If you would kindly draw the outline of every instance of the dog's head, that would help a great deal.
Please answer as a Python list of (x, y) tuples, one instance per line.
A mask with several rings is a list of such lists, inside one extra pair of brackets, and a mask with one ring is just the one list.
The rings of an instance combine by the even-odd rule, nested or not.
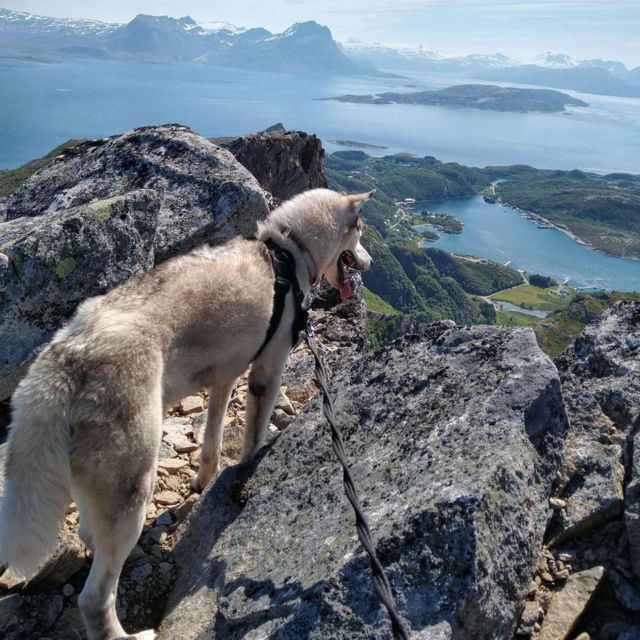
[(322, 273), (333, 287), (339, 290), (342, 300), (349, 298), (352, 292), (351, 285), (348, 275), (348, 269), (354, 269), (360, 271), (365, 271), (369, 269), (372, 263), (372, 259), (360, 242), (364, 225), (359, 213), (361, 207), (371, 196), (373, 192), (358, 194), (341, 197), (343, 201), (334, 209), (338, 224), (338, 234), (339, 244), (325, 265)]
[(332, 286), (340, 291), (343, 300), (351, 296), (351, 286), (348, 275), (348, 269), (364, 271), (372, 265), (372, 258), (360, 243), (364, 224), (360, 216), (360, 208), (371, 196), (373, 192), (353, 195), (344, 195), (328, 189), (314, 189), (302, 193), (285, 202), (271, 213), (266, 222), (260, 225), (259, 238), (265, 239), (270, 236), (289, 239), (298, 250), (302, 249), (303, 257), (307, 252), (311, 258), (308, 268), (310, 284), (314, 284), (323, 274)]

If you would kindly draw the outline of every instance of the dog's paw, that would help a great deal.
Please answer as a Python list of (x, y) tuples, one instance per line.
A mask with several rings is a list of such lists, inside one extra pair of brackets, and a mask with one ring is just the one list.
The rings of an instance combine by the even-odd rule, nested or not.
[(203, 490), (205, 488), (201, 486), (199, 482), (197, 477), (191, 479), (190, 483), (191, 489), (195, 492), (200, 494)]

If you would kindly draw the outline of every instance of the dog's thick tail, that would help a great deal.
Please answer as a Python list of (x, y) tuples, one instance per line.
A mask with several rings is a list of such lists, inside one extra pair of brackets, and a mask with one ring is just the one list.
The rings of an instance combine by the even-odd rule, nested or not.
[(58, 385), (49, 377), (44, 381), (35, 370), (40, 363), (36, 362), (15, 393), (13, 404), (13, 416), (7, 448), (4, 495), (0, 503), (0, 565), (10, 569), (16, 577), (26, 580), (32, 578), (54, 549), (59, 529), (70, 499), (70, 433), (67, 413), (69, 390), (57, 371)]

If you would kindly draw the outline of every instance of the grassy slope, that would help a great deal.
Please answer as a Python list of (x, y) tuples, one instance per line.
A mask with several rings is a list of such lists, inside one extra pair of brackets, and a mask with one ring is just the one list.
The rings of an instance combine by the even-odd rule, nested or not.
[(541, 288), (526, 284), (517, 287), (497, 292), (491, 296), (492, 300), (507, 302), (526, 308), (544, 311), (552, 311), (566, 307), (569, 301), (546, 289)]
[(76, 140), (72, 139), (60, 145), (41, 158), (29, 162), (16, 169), (5, 171), (0, 174), (0, 197), (8, 196), (12, 193), (35, 172), (47, 164), (54, 158), (59, 155), (66, 149), (80, 144), (83, 140)]
[(565, 308), (552, 313), (546, 318), (535, 323), (534, 328), (539, 345), (550, 357), (555, 357), (566, 349), (587, 324), (618, 300), (640, 300), (640, 293), (598, 292), (592, 293), (578, 293)]

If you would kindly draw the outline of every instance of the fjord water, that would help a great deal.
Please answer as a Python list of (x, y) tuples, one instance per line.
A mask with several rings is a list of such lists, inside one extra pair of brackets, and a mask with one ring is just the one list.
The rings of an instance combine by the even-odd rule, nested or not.
[(465, 81), (460, 78), (433, 74), (418, 78), (336, 77), (264, 72), (215, 67), (199, 64), (159, 64), (111, 60), (60, 59), (50, 64), (6, 58), (0, 50), (0, 168), (14, 167), (45, 153), (68, 138), (93, 138), (111, 135), (138, 126), (175, 122), (186, 124), (205, 136), (237, 135), (261, 129), (281, 120), (286, 127), (319, 134), (328, 150), (336, 149), (329, 140), (354, 140), (388, 147), (370, 153), (383, 154), (405, 151), (474, 166), (523, 163), (542, 168), (640, 172), (640, 100), (577, 95), (593, 105), (563, 114), (513, 113), (415, 105), (364, 105), (315, 100), (347, 93), (368, 94), (386, 91), (414, 91), (419, 88), (435, 89)]
[(601, 289), (627, 291), (640, 291), (640, 261), (627, 260), (602, 254), (574, 241), (556, 229), (540, 229), (531, 221), (523, 217), (511, 207), (487, 203), (480, 195), (469, 199), (441, 202), (416, 202), (416, 211), (425, 210), (451, 214), (457, 217), (464, 225), (462, 234), (442, 234), (436, 243), (425, 242), (423, 246), (434, 246), (455, 253), (485, 257), (513, 268), (551, 276), (559, 282), (567, 281), (571, 286), (587, 289)]
[[(354, 140), (388, 147), (383, 150), (367, 150), (371, 155), (410, 152), (473, 166), (525, 163), (540, 168), (640, 172), (640, 100), (583, 95), (569, 92), (592, 105), (566, 114), (512, 113), (414, 105), (373, 105), (320, 101), (315, 99), (349, 93), (371, 94), (386, 91), (414, 91), (418, 88), (435, 89), (462, 82), (460, 78), (426, 74), (417, 79), (366, 77), (323, 77), (306, 74), (269, 73), (192, 64), (158, 64), (109, 60), (62, 59), (48, 64), (1, 57), (12, 52), (0, 51), (0, 168), (14, 167), (44, 154), (69, 138), (100, 138), (139, 126), (176, 122), (186, 124), (205, 136), (237, 135), (261, 129), (281, 120), (287, 128), (317, 133), (329, 151), (338, 149), (330, 140)], [(640, 263), (605, 256), (579, 245), (554, 230), (541, 230), (511, 210), (484, 203), (480, 197), (465, 201), (444, 203), (440, 210), (455, 214), (466, 224), (462, 236), (442, 236), (436, 246), (455, 252), (484, 256), (532, 272), (547, 274), (579, 286), (640, 290)]]

